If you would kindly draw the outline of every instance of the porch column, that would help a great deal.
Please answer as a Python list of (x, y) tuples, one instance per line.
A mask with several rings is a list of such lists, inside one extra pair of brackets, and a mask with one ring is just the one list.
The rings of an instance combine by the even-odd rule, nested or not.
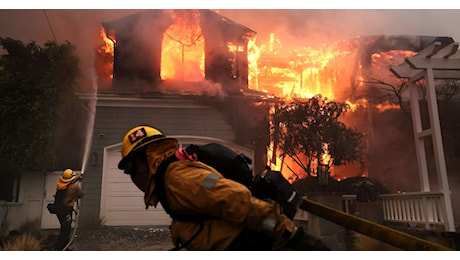
[[(437, 177), (440, 191), (443, 195), (444, 221), (446, 231), (455, 232), (454, 222), (451, 199), (444, 154), (439, 116), (434, 79), (460, 79), (460, 51), (457, 51), (460, 43), (454, 42), (444, 47), (441, 46), (441, 42), (434, 42), (420, 51), (414, 56), (406, 58), (404, 62), (397, 66), (391, 67), (390, 71), (399, 78), (404, 78), (408, 79), (410, 96), (410, 100), (417, 157), (421, 187), (421, 192), (430, 192), (430, 189), (424, 144), (424, 137), (430, 137), (433, 143)], [(427, 95), (429, 118), (430, 125), (428, 129), (422, 129), (419, 102), (416, 87), (416, 82), (422, 79), (425, 80)]]

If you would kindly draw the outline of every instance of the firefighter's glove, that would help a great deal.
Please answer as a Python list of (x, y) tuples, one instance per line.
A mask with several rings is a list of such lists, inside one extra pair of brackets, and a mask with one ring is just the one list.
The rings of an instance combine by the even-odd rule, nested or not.
[(267, 175), (267, 174), (269, 170), (268, 168), (261, 173), (255, 175), (252, 186), (251, 187), (251, 191), (254, 196), (258, 198), (265, 199), (270, 199), (279, 202), (278, 198), (277, 197), (277, 188), (276, 186), (270, 179)]
[(293, 219), (302, 200), (301, 196), (297, 194), (295, 190), (292, 186), (283, 176), (280, 171), (273, 171), (268, 168), (261, 173), (256, 175), (254, 179), (253, 185), (251, 189), (253, 195), (259, 198), (268, 198), (273, 200), (279, 203), (283, 207), (283, 212), (288, 218)]
[(330, 249), (320, 240), (309, 234), (304, 231), (302, 227), (297, 227), (291, 232), (285, 231), (285, 234), (283, 234), (283, 237), (288, 237), (284, 244), (283, 250), (302, 251), (329, 251)]

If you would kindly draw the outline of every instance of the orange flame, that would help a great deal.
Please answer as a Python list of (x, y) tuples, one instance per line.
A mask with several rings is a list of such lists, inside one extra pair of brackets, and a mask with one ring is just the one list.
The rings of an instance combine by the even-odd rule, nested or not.
[(335, 98), (335, 89), (343, 78), (341, 68), (339, 67), (351, 67), (349, 64), (345, 65), (341, 65), (341, 60), (347, 60), (350, 64), (353, 60), (352, 55), (355, 55), (348, 50), (340, 50), (337, 44), (328, 45), (324, 45), (319, 49), (314, 49), (310, 47), (305, 47), (288, 51), (284, 50), (280, 40), (272, 33), (267, 43), (262, 43), (259, 48), (254, 48), (257, 52), (258, 63), (249, 67), (251, 78), (249, 84), (249, 88), (274, 94), (276, 96), (288, 99), (295, 98), (309, 98), (319, 94), (331, 100)]
[[(308, 47), (296, 49), (289, 52), (284, 51), (280, 40), (272, 33), (268, 42), (257, 47), (253, 47), (258, 51), (257, 64), (249, 66), (251, 78), (249, 87), (257, 90), (271, 93), (286, 100), (294, 98), (308, 98), (318, 94), (333, 101), (343, 88), (352, 88), (351, 84), (356, 84), (356, 87), (361, 87), (374, 79), (388, 80), (391, 76), (388, 68), (401, 62), (406, 57), (414, 55), (414, 52), (397, 50), (379, 53), (375, 53), (372, 57), (372, 75), (367, 71), (363, 72), (363, 66), (359, 63), (355, 64), (359, 45), (355, 44), (347, 45), (336, 43), (316, 49)], [(284, 158), (274, 155), (273, 142), (269, 147), (267, 155), (269, 159), (268, 164), (274, 169), (281, 171), (286, 178), (295, 175), (300, 176), (305, 173), (288, 157)], [(349, 106), (351, 113), (360, 108), (367, 108), (369, 104), (367, 99), (363, 98), (353, 101), (348, 99), (344, 102)], [(399, 109), (399, 106), (388, 102), (375, 105), (380, 113), (389, 109)], [(322, 156), (319, 162), (313, 162), (317, 165), (329, 163), (332, 158), (327, 149), (327, 144), (325, 144), (326, 151)], [(347, 176), (334, 176), (332, 167), (329, 174), (337, 178), (342, 178)], [(316, 170), (312, 169), (312, 173), (314, 176)]]
[(106, 53), (110, 53), (113, 57), (114, 52), (114, 48), (116, 43), (115, 37), (113, 36), (108, 36), (103, 28), (102, 28), (100, 34), (104, 42), (104, 44), (100, 49), (100, 51), (102, 51)]
[(402, 50), (391, 50), (387, 52), (374, 53), (371, 57), (372, 61), (373, 73), (372, 78), (385, 79), (387, 83), (394, 84), (399, 84), (399, 79), (396, 79), (389, 69), (390, 66), (396, 66), (402, 62), (407, 57), (413, 56), (417, 52)]
[(172, 13), (173, 24), (165, 31), (162, 43), (161, 62), (161, 71), (160, 75), (163, 80), (171, 79), (175, 80), (192, 81), (201, 81), (204, 77), (204, 62), (205, 58), (204, 51), (204, 40), (199, 23), (199, 12), (197, 11), (185, 10), (187, 11), (176, 11)]
[(362, 98), (352, 103), (348, 98), (345, 102), (345, 104), (349, 106), (349, 111), (354, 112), (359, 108), (367, 108), (368, 104), (368, 100), (364, 98)]
[(103, 56), (104, 63), (98, 66), (96, 66), (97, 69), (102, 71), (99, 74), (100, 78), (102, 75), (102, 80), (109, 80), (113, 79), (113, 74), (114, 50), (116, 43), (115, 37), (112, 35), (107, 35), (105, 30), (101, 27), (100, 35), (103, 41), (103, 43), (97, 51), (98, 51), (99, 55)]
[(388, 101), (383, 102), (385, 103), (377, 104), (376, 107), (380, 113), (381, 113), (388, 110), (395, 109), (400, 109), (400, 106), (396, 104), (392, 104)]
[[(281, 40), (272, 32), (267, 42), (258, 45), (255, 38), (249, 39), (247, 47), (248, 69), (248, 78), (249, 88), (268, 93), (287, 100), (295, 98), (309, 98), (319, 94), (332, 101), (342, 90), (352, 88), (351, 84), (356, 84), (359, 88), (371, 77), (388, 79), (389, 72), (388, 67), (400, 63), (405, 57), (414, 56), (415, 52), (398, 50), (372, 54), (373, 75), (364, 74), (361, 63), (356, 64), (356, 57), (359, 44), (355, 42), (340, 42), (324, 45), (318, 48), (306, 47), (288, 50), (284, 49)], [(168, 79), (190, 81), (201, 81), (204, 77), (204, 65), (205, 61), (204, 48), (204, 40), (199, 23), (199, 12), (188, 10), (184, 12), (178, 10), (172, 13), (173, 22), (163, 35), (160, 76), (164, 80)], [(113, 69), (113, 55), (116, 44), (116, 38), (102, 30), (101, 34), (104, 44), (98, 52), (111, 56), (112, 60), (103, 71), (112, 77)], [(273, 143), (267, 153), (269, 159), (266, 165), (271, 165), (275, 169), (282, 170), (289, 167), (296, 172), (293, 161), (288, 158), (279, 158), (274, 152)], [(353, 102), (346, 100), (352, 112), (361, 107), (368, 107), (367, 99), (361, 99)], [(398, 105), (387, 103), (375, 105), (380, 112), (390, 109), (399, 109)], [(232, 43), (227, 43), (229, 52), (235, 53), (244, 51), (245, 46), (239, 46)], [(322, 158), (322, 162), (331, 160), (330, 153), (325, 153)], [(281, 171), (286, 175), (292, 175), (287, 171)]]
[(248, 81), (249, 86), (253, 86), (253, 88), (260, 91), (265, 91), (263, 90), (258, 89), (258, 76), (260, 73), (258, 66), (258, 64), (260, 56), (260, 50), (258, 46), (256, 44), (256, 38), (251, 38), (253, 39), (249, 39), (248, 44)]
[(332, 159), (331, 155), (330, 154), (328, 149), (328, 145), (327, 143), (323, 143), (323, 146), (324, 152), (321, 157), (321, 163), (325, 165), (329, 165)]

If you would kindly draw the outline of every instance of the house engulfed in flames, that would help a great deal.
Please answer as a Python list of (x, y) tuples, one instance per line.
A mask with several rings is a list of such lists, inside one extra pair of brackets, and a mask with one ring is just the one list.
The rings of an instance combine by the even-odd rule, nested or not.
[(210, 10), (160, 10), (156, 9), (141, 12), (111, 21), (102, 23), (101, 36), (105, 43), (97, 50), (95, 63), (98, 77), (98, 94), (105, 93), (146, 97), (157, 96), (168, 98), (173, 96), (194, 97), (198, 103), (211, 105), (225, 116), (236, 136), (232, 142), (255, 149), (255, 165), (260, 161), (260, 168), (264, 167), (268, 134), (261, 134), (261, 128), (268, 133), (268, 100), (274, 100), (272, 96), (248, 88), (249, 69), (248, 48), (255, 39), (256, 32)]
[[(297, 98), (307, 98), (320, 94), (325, 97), (349, 104), (352, 108), (365, 107), (368, 111), (365, 117), (359, 116), (344, 118), (352, 125), (364, 126), (360, 130), (367, 132), (368, 138), (372, 140), (372, 111), (379, 113), (388, 109), (399, 109), (399, 105), (385, 100), (370, 100), (374, 96), (386, 96), (382, 83), (392, 85), (400, 84), (387, 69), (403, 61), (405, 57), (411, 56), (435, 40), (448, 44), (454, 40), (449, 37), (413, 36), (365, 36), (334, 43), (317, 48), (305, 47), (288, 50), (283, 49), (280, 39), (271, 34), (268, 42), (256, 44), (256, 32), (210, 10), (149, 10), (112, 21), (103, 23), (102, 37), (106, 43), (98, 51), (97, 67), (100, 93), (154, 93), (219, 97), (212, 105), (225, 113), (237, 135), (237, 143), (256, 147), (261, 167), (268, 163), (267, 158), (274, 157), (265, 150), (269, 143), (269, 111), (279, 101)], [(355, 169), (348, 175), (340, 171), (339, 178), (354, 176), (360, 171), (368, 171)], [(302, 171), (291, 164), (290, 170)], [(250, 137), (247, 132), (259, 132)]]
[(229, 95), (235, 95), (243, 89), (248, 89), (248, 42), (254, 39), (256, 33), (250, 29), (232, 21), (210, 10), (149, 10), (119, 19), (114, 21), (103, 23), (103, 36), (107, 44), (99, 52), (107, 53), (109, 61), (113, 54), (112, 63), (105, 64), (105, 71), (98, 72), (101, 79), (111, 80), (112, 90), (123, 92), (170, 92), (185, 93), (189, 90), (203, 90), (203, 85), (216, 88), (215, 93), (220, 88)]

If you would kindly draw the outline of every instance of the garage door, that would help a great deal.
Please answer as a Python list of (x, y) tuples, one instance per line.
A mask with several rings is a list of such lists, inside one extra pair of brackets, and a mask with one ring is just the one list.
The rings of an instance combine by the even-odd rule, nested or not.
[[(164, 211), (159, 204), (157, 208), (150, 207), (146, 211), (143, 198), (144, 194), (133, 184), (128, 175), (124, 174), (117, 166), (121, 158), (120, 144), (105, 147), (104, 152), (104, 160), (101, 197), (101, 217), (103, 225), (112, 226), (149, 225), (168, 225), (172, 222), (169, 217)], [(244, 154), (253, 159), (253, 150), (217, 139), (193, 136), (175, 136), (179, 141), (179, 146), (186, 146), (192, 143), (200, 145), (212, 142), (220, 143), (228, 146), (236, 151)]]

